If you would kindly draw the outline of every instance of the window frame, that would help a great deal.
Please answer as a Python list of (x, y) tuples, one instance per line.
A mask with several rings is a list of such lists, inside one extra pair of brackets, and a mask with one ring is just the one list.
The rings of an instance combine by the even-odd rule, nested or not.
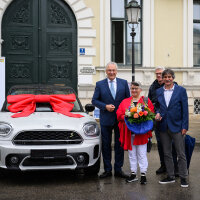
[[(200, 19), (194, 19), (194, 13), (193, 16), (193, 39), (194, 37), (194, 24), (199, 24), (200, 26)], [(200, 67), (200, 64), (195, 65), (194, 62), (194, 45), (200, 45), (200, 43), (194, 43), (194, 39), (193, 41), (193, 66), (196, 67)], [(199, 6), (200, 5), (200, 1), (199, 0), (197, 1), (194, 0), (193, 3), (193, 9), (194, 7), (194, 2), (199, 2)], [(194, 12), (194, 9), (193, 10)]]
[[(128, 20), (127, 16), (126, 11), (124, 11), (125, 16), (122, 18), (112, 17), (112, 0), (110, 0), (110, 4), (111, 4), (110, 8), (111, 30), (111, 58), (113, 61), (113, 45), (112, 34), (113, 30), (112, 23), (114, 21), (122, 21), (123, 23), (124, 30), (123, 31), (124, 39), (123, 44), (124, 42), (123, 62), (124, 63), (116, 63), (121, 67), (131, 67), (132, 65), (132, 63), (127, 64), (129, 63), (127, 61), (128, 43), (129, 45), (128, 38), (128, 34), (127, 36), (128, 28), (132, 29), (129, 27), (128, 26)], [(143, 11), (143, 0), (140, 0), (141, 12), (141, 17), (139, 21), (140, 25), (140, 42), (135, 42), (134, 40), (134, 45), (141, 44), (141, 48), (140, 59), (141, 60), (140, 64), (135, 64), (135, 67), (142, 67), (143, 65), (143, 25), (142, 21)], [(129, 0), (124, 0), (124, 5), (126, 6), (128, 1)], [(132, 41), (131, 44), (132, 46)], [(125, 8), (123, 9), (125, 10)]]

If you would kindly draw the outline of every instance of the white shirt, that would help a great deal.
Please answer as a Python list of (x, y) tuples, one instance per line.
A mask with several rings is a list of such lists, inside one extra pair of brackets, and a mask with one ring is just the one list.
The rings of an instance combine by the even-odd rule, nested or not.
[(165, 89), (165, 87), (163, 87), (164, 89), (164, 96), (167, 107), (168, 107), (170, 100), (174, 90), (174, 84), (173, 87), (170, 89)]
[[(117, 83), (116, 78), (113, 80), (112, 80), (115, 92), (116, 95), (117, 86)], [(108, 82), (109, 88), (111, 87), (111, 80), (107, 78)]]

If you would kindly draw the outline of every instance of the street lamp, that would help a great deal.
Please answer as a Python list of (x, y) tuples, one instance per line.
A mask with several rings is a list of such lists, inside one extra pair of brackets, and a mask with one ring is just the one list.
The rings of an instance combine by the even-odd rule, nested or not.
[(138, 3), (137, 1), (133, 0), (128, 3), (128, 5), (124, 8), (126, 8), (126, 12), (128, 19), (128, 24), (132, 24), (132, 32), (130, 34), (132, 37), (132, 81), (135, 81), (135, 67), (134, 50), (134, 38), (136, 34), (135, 32), (134, 25), (134, 24), (138, 24), (140, 13), (141, 7)]

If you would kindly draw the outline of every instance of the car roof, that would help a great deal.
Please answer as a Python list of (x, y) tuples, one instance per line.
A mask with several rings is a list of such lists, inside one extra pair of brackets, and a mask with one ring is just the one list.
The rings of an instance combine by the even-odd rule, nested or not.
[(36, 90), (53, 90), (53, 91), (55, 90), (70, 91), (76, 94), (76, 93), (73, 88), (67, 86), (59, 85), (42, 84), (27, 84), (25, 85), (15, 85), (10, 88), (7, 94), (7, 95), (12, 94), (13, 91), (16, 91), (21, 89), (25, 89), (29, 90), (27, 89)]
[(71, 87), (62, 85), (58, 85), (42, 84), (28, 84), (24, 85), (16, 85), (12, 86), (9, 90), (18, 89), (24, 89), (22, 88), (26, 89), (24, 88), (28, 89), (30, 88), (33, 89), (68, 89), (75, 90)]

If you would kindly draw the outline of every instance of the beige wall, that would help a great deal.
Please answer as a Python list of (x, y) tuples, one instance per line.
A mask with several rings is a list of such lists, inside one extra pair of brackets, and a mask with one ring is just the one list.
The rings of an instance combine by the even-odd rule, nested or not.
[(183, 67), (183, 0), (155, 0), (155, 8), (154, 13), (155, 13), (154, 17), (155, 21), (155, 39), (154, 37), (155, 45), (155, 53), (154, 51), (155, 59), (155, 66), (159, 66), (160, 65), (168, 67)]
[[(92, 9), (94, 16), (94, 18), (92, 20), (92, 28), (96, 30), (96, 38), (93, 39), (93, 45), (96, 49), (96, 55), (93, 59), (93, 66), (100, 66), (100, 1), (103, 1), (101, 0), (84, 0), (85, 4), (90, 8)], [(95, 85), (98, 80), (99, 82), (100, 78), (98, 71), (93, 77), (93, 85)]]
[(183, 78), (182, 72), (175, 72), (175, 81), (180, 85), (184, 84), (183, 83), (183, 79), (182, 76)]
[[(154, 66), (160, 66), (171, 67), (176, 68), (183, 67), (183, 0), (154, 0)], [(100, 61), (100, 22), (101, 18), (100, 13), (100, 1), (104, 1), (104, 5), (106, 0), (84, 0), (86, 6), (92, 9), (94, 16), (92, 19), (92, 28), (96, 30), (96, 38), (93, 39), (93, 46), (96, 50), (96, 56), (93, 57), (93, 66), (97, 67), (101, 66)], [(93, 85), (102, 78), (100, 74), (97, 70), (97, 73), (92, 77), (93, 81)], [(176, 81), (181, 85), (183, 81), (182, 77), (182, 73), (176, 73)], [(105, 29), (105, 22), (103, 22), (104, 27)], [(105, 4), (104, 7), (105, 10)]]
[(96, 49), (96, 55), (93, 59), (93, 65), (95, 66), (99, 66), (100, 60), (100, 55), (99, 57), (100, 53), (99, 51), (100, 47), (99, 49), (100, 43), (100, 30), (99, 32), (100, 28), (100, 0), (84, 0), (85, 3), (87, 7), (91, 8), (93, 12), (94, 16), (94, 18), (92, 18), (92, 28), (96, 30), (96, 38), (93, 39), (93, 45)]
[(95, 76), (93, 76), (93, 85), (96, 85), (96, 82), (100, 80), (100, 72), (97, 71)]

